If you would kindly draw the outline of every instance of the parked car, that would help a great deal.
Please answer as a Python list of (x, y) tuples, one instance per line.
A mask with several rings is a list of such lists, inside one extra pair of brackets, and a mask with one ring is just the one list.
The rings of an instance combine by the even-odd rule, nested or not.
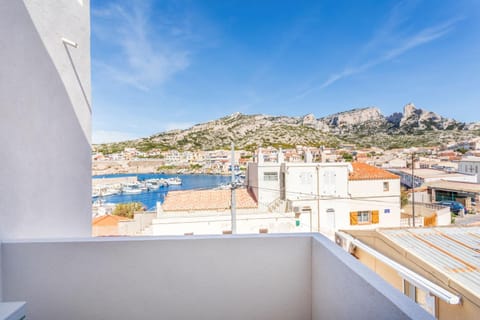
[(452, 213), (458, 214), (461, 211), (466, 212), (463, 210), (465, 210), (464, 206), (461, 203), (454, 201), (445, 200), (443, 201), (438, 202), (438, 204), (446, 206), (449, 206)]

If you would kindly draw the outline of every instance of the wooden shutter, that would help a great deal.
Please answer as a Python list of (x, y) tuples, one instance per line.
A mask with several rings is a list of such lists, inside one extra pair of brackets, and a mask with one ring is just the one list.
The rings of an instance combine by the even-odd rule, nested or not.
[(373, 210), (371, 216), (371, 220), (372, 224), (378, 224), (379, 222), (379, 211), (377, 210)]
[(350, 212), (350, 225), (357, 225), (358, 223), (358, 212)]

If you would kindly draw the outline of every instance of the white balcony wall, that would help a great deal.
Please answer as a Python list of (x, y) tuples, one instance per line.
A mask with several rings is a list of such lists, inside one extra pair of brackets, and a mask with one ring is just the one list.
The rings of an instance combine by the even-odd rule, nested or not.
[(378, 277), (374, 277), (374, 273), (349, 255), (344, 255), (339, 252), (340, 247), (323, 237), (316, 237), (312, 244), (312, 319), (387, 319), (391, 320), (398, 319), (433, 319), (432, 316), (411, 301), (404, 295)]
[(287, 235), (161, 238), (122, 238), (43, 242), (7, 242), (2, 244), (3, 291), (4, 299), (27, 301), (27, 318), (34, 319), (270, 319), (431, 319), (430, 315), (329, 240), (319, 235)]
[(68, 242), (3, 243), (4, 298), (10, 301), (28, 301), (28, 319), (257, 319), (311, 319), (310, 250), (310, 237), (259, 237), (250, 238), (218, 238), (162, 240), (147, 239), (95, 240)]
[[(91, 231), (91, 169), (90, 126), (91, 122), (90, 87), (90, 30), (89, 1), (55, 0), (36, 1), (32, 0), (16, 0), (12, 1), (0, 1), (0, 142), (2, 148), (2, 159), (0, 169), (0, 239), (7, 239), (88, 236)], [(77, 43), (77, 48), (65, 43), (62, 38)]]

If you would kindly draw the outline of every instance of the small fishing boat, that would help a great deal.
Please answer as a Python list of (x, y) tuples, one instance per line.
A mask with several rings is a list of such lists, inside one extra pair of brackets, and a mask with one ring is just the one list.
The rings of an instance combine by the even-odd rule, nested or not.
[(182, 180), (178, 177), (174, 177), (166, 179), (166, 181), (168, 184), (169, 185), (180, 185), (182, 184)]

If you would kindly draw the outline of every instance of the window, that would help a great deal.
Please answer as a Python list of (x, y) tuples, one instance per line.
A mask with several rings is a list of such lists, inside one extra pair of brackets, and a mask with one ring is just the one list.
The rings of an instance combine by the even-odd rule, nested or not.
[(278, 172), (264, 172), (264, 181), (278, 181)]
[(370, 211), (359, 211), (357, 214), (357, 218), (358, 224), (361, 224), (370, 223)]
[(350, 212), (350, 225), (372, 224), (378, 224), (379, 222), (379, 211), (377, 210), (373, 210), (371, 211), (356, 211)]
[(383, 182), (383, 191), (385, 192), (389, 191), (389, 182)]

